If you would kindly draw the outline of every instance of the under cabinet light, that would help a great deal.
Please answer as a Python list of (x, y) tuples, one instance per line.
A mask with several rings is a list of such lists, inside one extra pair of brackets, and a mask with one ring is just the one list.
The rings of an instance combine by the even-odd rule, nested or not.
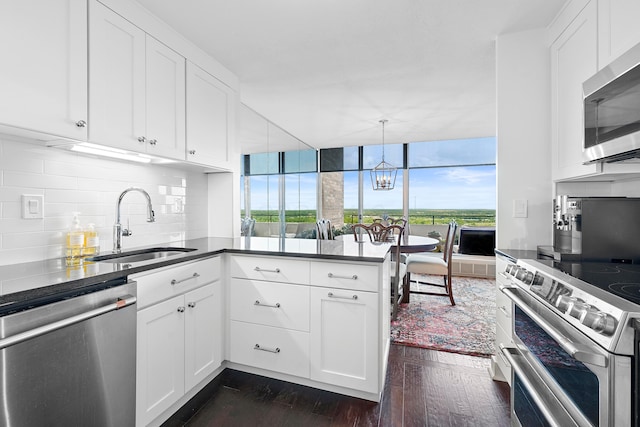
[(80, 143), (72, 146), (71, 150), (77, 152), (102, 156), (137, 162), (144, 163), (150, 163), (152, 159), (148, 156), (140, 154), (132, 154), (123, 150), (121, 150), (109, 147), (105, 147), (89, 143)]

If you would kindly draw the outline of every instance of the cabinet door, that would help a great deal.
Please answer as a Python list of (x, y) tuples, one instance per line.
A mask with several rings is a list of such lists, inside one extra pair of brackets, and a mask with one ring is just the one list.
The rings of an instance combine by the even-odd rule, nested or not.
[(187, 160), (200, 164), (226, 168), (230, 165), (231, 149), (230, 145), (233, 119), (234, 94), (231, 89), (211, 75), (194, 64), (187, 62), (187, 155)]
[(311, 289), (310, 374), (311, 379), (331, 384), (374, 393), (379, 392), (379, 354), (378, 293), (316, 287)]
[(87, 127), (78, 122), (87, 120), (87, 8), (85, 0), (21, 0), (0, 2), (0, 56), (3, 60), (0, 70), (0, 119), (1, 124), (82, 140), (87, 138)]
[(175, 52), (163, 44), (148, 35), (146, 41), (146, 128), (145, 137), (147, 141), (147, 152), (151, 154), (185, 160), (185, 58)]
[(636, 0), (598, 0), (599, 49), (599, 64), (601, 69), (636, 44), (640, 42), (640, 27), (637, 22), (640, 11), (640, 3)]
[(89, 137), (91, 141), (111, 146), (137, 151), (145, 151), (145, 143), (138, 141), (145, 133), (145, 33), (140, 29), (94, 0), (90, 4), (90, 22), (89, 45), (91, 53), (89, 63)]
[(598, 63), (597, 48), (597, 24), (596, 1), (592, 0), (571, 23), (551, 46), (552, 98), (552, 180), (568, 179), (598, 173), (598, 164), (583, 165), (582, 155), (583, 147), (583, 98), (582, 83), (596, 72)]
[(221, 283), (219, 282), (208, 285), (185, 294), (186, 313), (185, 320), (185, 390), (190, 390), (222, 364), (222, 296)]
[(138, 312), (137, 319), (137, 425), (145, 425), (154, 419), (179, 399), (184, 393), (184, 325), (185, 309), (183, 296), (178, 296), (147, 308)]

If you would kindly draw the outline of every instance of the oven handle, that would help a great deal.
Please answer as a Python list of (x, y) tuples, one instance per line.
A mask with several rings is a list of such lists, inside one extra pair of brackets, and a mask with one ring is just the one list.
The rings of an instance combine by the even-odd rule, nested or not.
[(601, 367), (608, 367), (608, 359), (605, 355), (595, 353), (580, 345), (573, 342), (558, 331), (543, 318), (526, 304), (517, 294), (518, 288), (514, 288), (501, 286), (499, 290), (510, 299), (531, 318), (561, 346), (570, 356), (579, 361)]
[(16, 334), (0, 340), (0, 350), (5, 348), (40, 336), (72, 325), (112, 311), (118, 310), (136, 303), (137, 300), (135, 296), (127, 294), (120, 297), (114, 302), (79, 314), (32, 329), (21, 333)]
[[(507, 360), (521, 380), (522, 384), (535, 402), (536, 406), (540, 409), (549, 424), (555, 427), (566, 427), (570, 424), (574, 426), (592, 426), (589, 422), (585, 420), (579, 421), (573, 418), (566, 409), (560, 402), (554, 394), (564, 395), (564, 393), (556, 388), (553, 382), (547, 383), (536, 375), (543, 384), (534, 385), (527, 371), (526, 364), (521, 363), (518, 359), (522, 357), (519, 353), (517, 349), (507, 347), (500, 343), (500, 352)], [(547, 392), (553, 396), (545, 399), (541, 392), (546, 387)], [(554, 412), (550, 406), (554, 406), (555, 412)]]

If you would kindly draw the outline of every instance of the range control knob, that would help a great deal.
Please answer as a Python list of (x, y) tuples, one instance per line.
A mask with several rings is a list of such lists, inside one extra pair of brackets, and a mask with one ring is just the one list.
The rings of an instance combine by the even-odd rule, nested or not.
[(531, 284), (533, 286), (542, 286), (544, 282), (544, 276), (540, 275), (541, 274), (536, 273), (533, 278), (533, 280)]
[(586, 312), (592, 309), (590, 305), (578, 299), (576, 302), (570, 303), (566, 313), (573, 317), (577, 319), (582, 319)]
[(517, 272), (516, 275), (516, 279), (519, 280), (524, 281), (525, 277), (527, 276), (528, 272), (525, 268), (519, 267)]
[(612, 316), (593, 307), (592, 308), (584, 312), (580, 319), (581, 323), (599, 333), (606, 335), (612, 335), (616, 328), (616, 319)]
[(534, 273), (532, 272), (528, 272), (528, 270), (525, 274), (525, 275), (522, 280), (525, 284), (530, 285), (532, 285), (534, 281)]
[(566, 295), (562, 295), (557, 298), (557, 299), (555, 304), (559, 311), (566, 313), (570, 306), (572, 306), (576, 301), (577, 303), (577, 298)]

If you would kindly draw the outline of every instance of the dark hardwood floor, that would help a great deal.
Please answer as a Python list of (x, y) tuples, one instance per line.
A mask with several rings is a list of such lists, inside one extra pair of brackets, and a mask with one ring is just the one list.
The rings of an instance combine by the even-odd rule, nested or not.
[(163, 425), (163, 427), (185, 426), (189, 427), (222, 426), (430, 426), (436, 427), (457, 426), (509, 426), (509, 389), (506, 383), (493, 382), (488, 373), (489, 359), (428, 350), (392, 344), (385, 388), (381, 403), (376, 403), (267, 378), (227, 369), (208, 387)]

